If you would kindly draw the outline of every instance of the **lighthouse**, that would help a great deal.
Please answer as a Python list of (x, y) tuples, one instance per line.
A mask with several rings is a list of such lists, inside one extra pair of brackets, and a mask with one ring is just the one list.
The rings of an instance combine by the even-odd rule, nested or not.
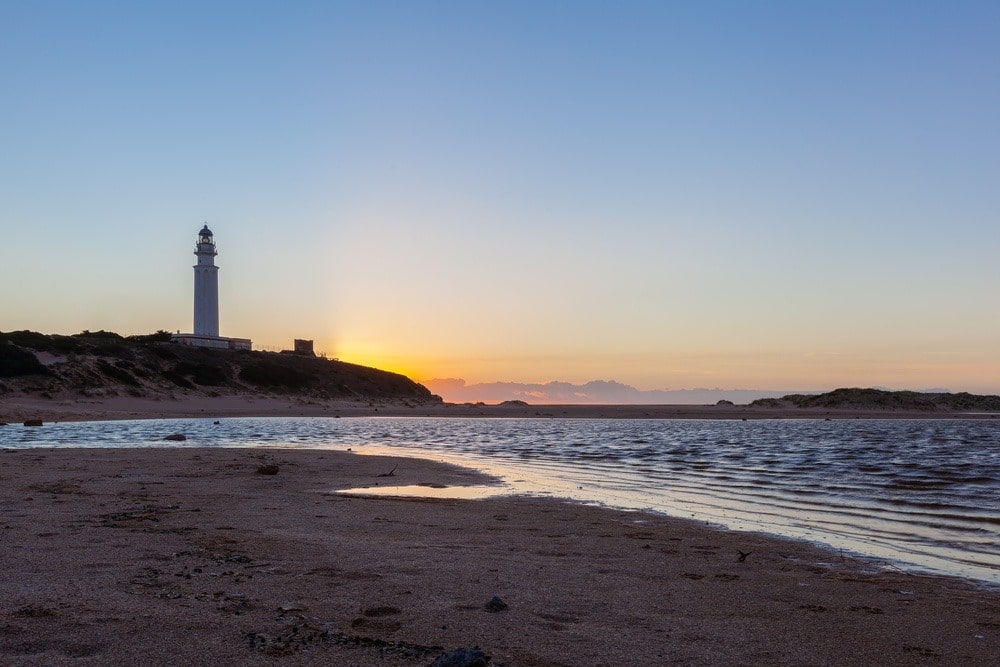
[(206, 223), (200, 232), (195, 252), (198, 261), (194, 267), (194, 334), (213, 337), (219, 337), (218, 290), (218, 267), (214, 264), (217, 253), (212, 231), (208, 227)]
[(218, 274), (219, 267), (215, 265), (215, 257), (218, 255), (213, 233), (205, 222), (199, 233), (194, 253), (197, 259), (194, 269), (194, 288), (193, 333), (179, 333), (171, 335), (171, 342), (180, 344), (221, 349), (250, 350), (252, 346), (251, 339), (220, 337)]

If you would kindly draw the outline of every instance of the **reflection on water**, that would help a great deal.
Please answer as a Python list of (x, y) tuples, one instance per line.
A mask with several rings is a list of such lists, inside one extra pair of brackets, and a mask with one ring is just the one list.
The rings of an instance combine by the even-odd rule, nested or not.
[(336, 490), (336, 495), (342, 495), (360, 497), (370, 496), (433, 499), (466, 500), (477, 500), (511, 493), (509, 487), (493, 485), (448, 486), (440, 485), (419, 484), (415, 485), (383, 486), (362, 487)]
[[(948, 573), (1000, 584), (1000, 420), (777, 420), (769, 421), (359, 418), (274, 418), (266, 419), (180, 420), (51, 424), (40, 429), (0, 428), (0, 446), (281, 446), (350, 449), (368, 452), (404, 453), (468, 464), (502, 476), (514, 492), (557, 496), (623, 508), (642, 509), (704, 520), (738, 529), (756, 530), (809, 539), (910, 567)], [(164, 443), (162, 437), (177, 431), (188, 435), (186, 443)]]

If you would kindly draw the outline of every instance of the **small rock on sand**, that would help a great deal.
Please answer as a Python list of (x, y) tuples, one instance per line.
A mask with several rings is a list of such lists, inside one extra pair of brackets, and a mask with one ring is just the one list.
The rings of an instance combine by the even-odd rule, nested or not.
[(500, 597), (495, 595), (491, 599), (490, 601), (486, 603), (485, 608), (488, 611), (496, 613), (505, 610), (508, 606)]
[(43, 424), (42, 420), (35, 419), (24, 420), (23, 425), (25, 426), (29, 426), (33, 427), (42, 426)]
[(186, 441), (186, 435), (179, 433), (176, 433), (165, 436), (163, 439), (166, 441)]
[(431, 667), (488, 667), (491, 657), (487, 655), (478, 647), (457, 649), (441, 655), (431, 664)]
[(279, 470), (279, 466), (272, 464), (266, 464), (268, 465), (263, 465), (257, 468), (256, 473), (264, 475), (274, 475), (278, 474)]

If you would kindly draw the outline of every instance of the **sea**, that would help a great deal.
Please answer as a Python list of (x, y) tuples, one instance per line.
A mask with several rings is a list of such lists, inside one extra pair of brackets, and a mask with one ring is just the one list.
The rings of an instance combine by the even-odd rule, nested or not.
[[(0, 447), (281, 447), (347, 450), (362, 454), (417, 456), (468, 466), (500, 477), (502, 485), (478, 488), (462, 497), (496, 494), (547, 496), (603, 506), (687, 518), (735, 530), (762, 532), (810, 541), (868, 561), (875, 567), (957, 576), (991, 588), (1000, 586), (1000, 420), (891, 420), (863, 419), (729, 420), (527, 419), (383, 417), (343, 418), (250, 418), (143, 420), (45, 424), (43, 428), (0, 427)], [(412, 494), (414, 489), (386, 489), (382, 479), (378, 493)], [(185, 433), (186, 442), (164, 442), (165, 434)], [(418, 493), (443, 493), (422, 487)]]

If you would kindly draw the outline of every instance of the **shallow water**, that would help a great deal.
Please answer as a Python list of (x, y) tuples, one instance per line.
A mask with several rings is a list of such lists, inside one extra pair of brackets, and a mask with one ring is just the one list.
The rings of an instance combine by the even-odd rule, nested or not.
[[(510, 492), (550, 495), (630, 509), (642, 509), (703, 520), (741, 530), (755, 530), (803, 538), (879, 559), (898, 567), (956, 575), (1000, 585), (1000, 422), (991, 420), (778, 420), (770, 421), (367, 418), (256, 418), (238, 419), (159, 420), (49, 424), (41, 428), (0, 427), (0, 447), (45, 446), (96, 447), (151, 446), (282, 446), (347, 449), (373, 453), (408, 453), (468, 464), (503, 476)], [(174, 431), (188, 435), (186, 443), (166, 443), (161, 439)]]

